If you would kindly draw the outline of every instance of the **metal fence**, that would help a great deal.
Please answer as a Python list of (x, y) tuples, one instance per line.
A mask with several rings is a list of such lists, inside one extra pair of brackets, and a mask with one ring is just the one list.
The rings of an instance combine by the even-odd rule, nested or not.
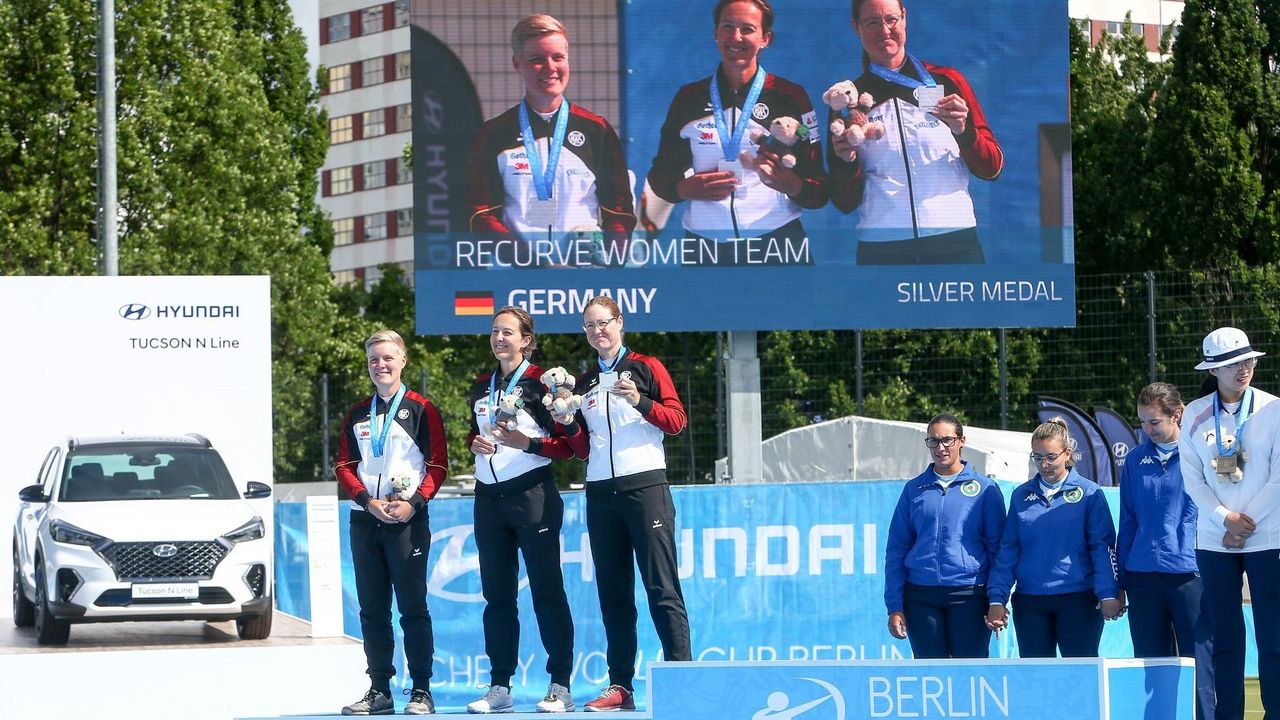
[[(1194, 370), (1203, 336), (1214, 327), (1231, 324), (1245, 330), (1257, 348), (1280, 353), (1280, 273), (1270, 267), (1233, 272), (1193, 271), (1078, 276), (1076, 328), (891, 331), (762, 332), (759, 336), (764, 434), (766, 438), (788, 429), (852, 414), (888, 419), (924, 421), (937, 412), (955, 412), (969, 425), (1029, 431), (1036, 423), (1036, 400), (1043, 395), (1059, 397), (1082, 407), (1109, 406), (1136, 423), (1133, 401), (1141, 387), (1156, 379), (1177, 384), (1187, 401), (1198, 396), (1205, 374)], [(689, 429), (666, 440), (669, 475), (674, 483), (712, 482), (714, 461), (725, 454), (723, 337), (710, 333), (628, 335), (628, 345), (663, 359), (690, 414)], [(461, 447), (470, 425), (458, 402), (441, 402), (441, 397), (467, 393), (470, 385), (455, 378), (427, 378), (405, 377), (411, 388), (427, 391), (441, 408), (452, 449)], [(344, 411), (361, 396), (353, 390), (338, 398), (332, 388), (362, 388), (358, 377), (330, 379), (329, 426), (332, 451)], [(560, 481), (569, 482), (582, 477), (579, 463), (557, 463)], [(1273, 372), (1265, 357), (1254, 378), (1258, 387), (1272, 388)], [(470, 454), (453, 452), (453, 472), (469, 472)], [(473, 377), (476, 367), (458, 377)]]

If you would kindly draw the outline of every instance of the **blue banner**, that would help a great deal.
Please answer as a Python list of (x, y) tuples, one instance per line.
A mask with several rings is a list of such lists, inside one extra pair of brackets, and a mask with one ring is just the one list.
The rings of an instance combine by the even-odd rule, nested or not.
[[(598, 227), (555, 227), (550, 237), (524, 238), (514, 231), (472, 235), (463, 224), (416, 229), (415, 246), (416, 330), (423, 334), (485, 333), (493, 309), (512, 304), (530, 311), (542, 332), (578, 332), (583, 304), (594, 295), (611, 295), (622, 307), (631, 329), (649, 331), (1075, 326), (1075, 299), (1068, 84), (1067, 1), (990, 0), (976, 13), (970, 3), (915, 0), (900, 28), (907, 49), (929, 67), (942, 92), (969, 98), (970, 120), (979, 108), (997, 148), (976, 159), (968, 135), (954, 141), (933, 113), (880, 96), (869, 116), (895, 132), (868, 141), (862, 156), (866, 171), (848, 213), (829, 203), (820, 208), (777, 211), (794, 221), (754, 230), (751, 218), (778, 218), (771, 206), (792, 207), (776, 193), (756, 191), (755, 179), (730, 201), (702, 201), (701, 219), (691, 221), (690, 200), (677, 203), (669, 216), (655, 210), (667, 202), (643, 190), (651, 169), (658, 163), (661, 132), (681, 87), (711, 76), (720, 61), (709, 3), (647, 0), (620, 4), (616, 37), (619, 59), (620, 117), (606, 117), (618, 130), (634, 185), (639, 224), (627, 243), (600, 242)], [(824, 92), (836, 82), (864, 78), (861, 40), (852, 25), (848, 0), (776, 0), (773, 36), (758, 58), (762, 68), (801, 87), (815, 113), (790, 111), (825, 152), (830, 136)], [(704, 117), (696, 111), (680, 129), (679, 153), (722, 152), (708, 92)], [(778, 101), (770, 86), (751, 110), (756, 132), (769, 131)], [(446, 202), (426, 175), (415, 176), (415, 207), (445, 208)], [(529, 171), (513, 138), (508, 159), (518, 175)], [(711, 302), (735, 308), (731, 313), (687, 312)], [(979, 249), (959, 259), (946, 254), (969, 242)], [(598, 31), (568, 27), (570, 38)], [(868, 150), (875, 143), (890, 143), (891, 149)], [(954, 246), (929, 240), (954, 237)], [(449, 165), (459, 177), (465, 164)], [(515, 93), (499, 109), (516, 104)]]
[[(882, 599), (884, 550), (889, 520), (904, 482), (874, 482), (735, 486), (689, 486), (672, 488), (677, 510), (679, 575), (689, 615), (695, 661), (798, 661), (899, 660), (911, 658), (909, 644), (889, 636)], [(483, 609), (470, 499), (440, 499), (430, 502), (432, 537), (428, 583), (436, 646), (433, 687), (441, 706), (460, 706), (480, 696), (475, 685), (488, 683), (488, 666), (481, 629)], [(585, 522), (585, 496), (566, 492), (561, 564), (576, 630), (572, 686), (575, 699), (590, 699), (607, 681), (604, 637)], [(305, 581), (294, 574), (305, 570), (305, 512), (289, 502), (277, 505), (277, 601), (281, 611), (305, 617)], [(517, 703), (528, 708), (541, 697), (549, 680), (530, 600), (522, 572), (520, 664), (513, 682)], [(648, 616), (645, 596), (637, 587), (639, 639), (637, 690), (642, 704), (647, 693), (648, 663), (661, 659), (660, 645)], [(360, 637), (346, 510), (341, 511), (345, 630), (354, 637)], [(1126, 619), (1106, 624), (1100, 649), (1103, 657), (1133, 657)], [(1016, 628), (992, 641), (992, 658), (1017, 657)], [(397, 668), (407, 683), (397, 623)], [(1256, 676), (1256, 650), (1249, 644), (1248, 673)], [(1119, 508), (1116, 490), (1104, 488), (1114, 515)], [(1006, 499), (1016, 483), (1001, 482)]]

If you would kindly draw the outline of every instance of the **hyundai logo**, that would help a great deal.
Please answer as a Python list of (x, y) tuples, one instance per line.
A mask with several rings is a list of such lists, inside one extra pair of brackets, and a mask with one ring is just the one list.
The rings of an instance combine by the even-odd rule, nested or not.
[(152, 549), (153, 556), (154, 555), (161, 558), (170, 558), (175, 556), (178, 551), (176, 545), (169, 543), (155, 545)]
[(129, 320), (140, 320), (148, 318), (151, 314), (151, 309), (146, 305), (135, 303), (129, 303), (119, 307), (119, 313), (122, 318)]

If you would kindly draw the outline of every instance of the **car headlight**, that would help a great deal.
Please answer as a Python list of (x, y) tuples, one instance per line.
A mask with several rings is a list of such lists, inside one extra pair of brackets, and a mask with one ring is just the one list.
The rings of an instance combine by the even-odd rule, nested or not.
[(56, 542), (77, 545), (92, 546), (107, 539), (101, 536), (60, 520), (53, 520), (48, 527), (51, 536)]
[(222, 537), (234, 543), (249, 541), (263, 538), (265, 535), (265, 526), (260, 516), (254, 516), (251, 520), (231, 531), (223, 535)]

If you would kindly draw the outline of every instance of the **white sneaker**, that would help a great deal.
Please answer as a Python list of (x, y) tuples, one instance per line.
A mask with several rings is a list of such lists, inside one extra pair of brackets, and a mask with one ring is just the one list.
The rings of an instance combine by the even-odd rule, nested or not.
[(574, 712), (574, 704), (569, 689), (562, 685), (553, 682), (550, 684), (545, 698), (536, 704), (537, 712), (558, 713)]
[(468, 714), (510, 713), (514, 711), (510, 688), (498, 685), (491, 685), (485, 695), (480, 699), (467, 705)]

